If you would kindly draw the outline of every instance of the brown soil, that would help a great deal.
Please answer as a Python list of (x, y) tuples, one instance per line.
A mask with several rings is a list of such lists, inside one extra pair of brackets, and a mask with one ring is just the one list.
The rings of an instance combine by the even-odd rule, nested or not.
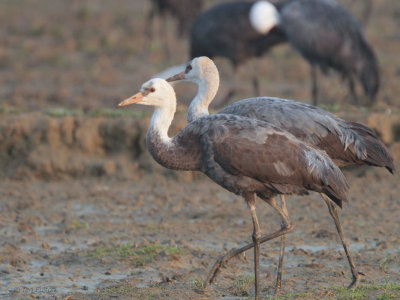
[[(2, 180), (1, 187), (0, 228), (1, 232), (0, 289), (5, 295), (9, 291), (15, 296), (49, 296), (49, 291), (33, 290), (39, 288), (48, 288), (60, 296), (74, 295), (73, 299), (89, 297), (129, 297), (147, 299), (212, 299), (222, 297), (249, 296), (253, 295), (252, 276), (252, 250), (246, 253), (247, 258), (235, 259), (224, 269), (214, 284), (204, 290), (199, 282), (204, 279), (215, 259), (225, 251), (250, 241), (252, 227), (249, 212), (242, 199), (225, 191), (202, 176), (188, 180), (139, 173), (135, 180), (99, 179), (47, 181), (37, 180), (22, 181)], [(399, 175), (392, 176), (383, 170), (361, 168), (346, 174), (352, 186), (350, 201), (341, 212), (342, 223), (356, 264), (363, 273), (362, 283), (367, 286), (375, 286), (389, 282), (400, 283), (400, 226), (398, 220), (400, 205), (398, 194)], [(305, 299), (325, 297), (334, 299), (340, 297), (340, 292), (331, 288), (345, 286), (352, 281), (346, 258), (325, 205), (316, 193), (308, 197), (290, 197), (288, 201), (289, 212), (296, 228), (288, 237), (283, 287), (285, 293), (299, 293)], [(262, 295), (272, 295), (280, 240), (274, 240), (262, 246), (261, 269)], [(279, 229), (280, 219), (266, 204), (258, 202), (258, 214), (264, 234)], [(372, 299), (384, 290), (368, 290), (365, 295)], [(390, 292), (399, 296), (398, 289)], [(139, 250), (147, 249), (150, 253)]]

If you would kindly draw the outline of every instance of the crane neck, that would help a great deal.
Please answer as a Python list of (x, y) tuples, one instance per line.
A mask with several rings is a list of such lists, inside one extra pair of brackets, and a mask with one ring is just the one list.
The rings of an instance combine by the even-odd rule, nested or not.
[(156, 161), (161, 165), (167, 168), (177, 170), (199, 170), (199, 161), (194, 158), (194, 149), (192, 149), (185, 143), (181, 142), (174, 137), (170, 138), (168, 135), (168, 130), (173, 120), (176, 109), (176, 98), (174, 94), (174, 99), (165, 99), (165, 102), (171, 101), (171, 107), (157, 107), (153, 114), (146, 138), (146, 145), (149, 152), (154, 159)]
[(210, 104), (214, 98), (218, 90), (219, 86), (219, 76), (218, 71), (214, 72), (209, 72), (205, 74), (195, 82), (198, 86), (198, 91), (196, 95), (193, 99), (188, 109), (188, 122), (191, 122), (203, 116), (209, 115), (208, 109)]
[(155, 108), (154, 112), (151, 119), (150, 125), (148, 131), (147, 136), (157, 135), (162, 143), (169, 143), (171, 139), (168, 135), (168, 130), (172, 122), (175, 113), (176, 107), (176, 101), (174, 107), (159, 107)]

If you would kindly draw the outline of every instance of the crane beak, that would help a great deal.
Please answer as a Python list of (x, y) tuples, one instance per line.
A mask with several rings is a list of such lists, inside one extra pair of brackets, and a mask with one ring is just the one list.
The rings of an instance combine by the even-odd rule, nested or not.
[(171, 82), (179, 80), (184, 80), (185, 78), (185, 71), (183, 71), (179, 73), (166, 79), (167, 82)]
[(118, 106), (125, 106), (136, 103), (141, 102), (143, 98), (143, 93), (141, 92), (138, 93), (126, 99), (118, 104)]

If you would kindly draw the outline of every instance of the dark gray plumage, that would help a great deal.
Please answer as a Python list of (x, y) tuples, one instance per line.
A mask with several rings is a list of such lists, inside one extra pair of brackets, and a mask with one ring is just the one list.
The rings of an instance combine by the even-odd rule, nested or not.
[(280, 26), (285, 33), (289, 43), (295, 49), (311, 64), (312, 70), (313, 83), (312, 94), (315, 105), (317, 101), (317, 92), (316, 76), (314, 67), (319, 66), (325, 73), (329, 68), (338, 71), (343, 77), (349, 81), (349, 89), (355, 101), (357, 101), (357, 97), (355, 92), (354, 81), (359, 80), (363, 88), (365, 93), (371, 101), (375, 99), (379, 89), (380, 82), (377, 61), (372, 47), (368, 44), (360, 24), (350, 13), (348, 10), (334, 0), (292, 0), (287, 2), (282, 8), (280, 12)]
[[(190, 123), (172, 138), (168, 137), (167, 133), (176, 109), (176, 98), (173, 89), (165, 80), (155, 78), (142, 85), (141, 92), (124, 101), (119, 105), (126, 105), (136, 103), (151, 105), (156, 107), (147, 135), (147, 143), (149, 151), (155, 160), (164, 166), (171, 169), (201, 171), (222, 187), (236, 194), (243, 196), (250, 208), (253, 222), (254, 264), (256, 300), (260, 297), (259, 282), (259, 265), (260, 243), (285, 234), (294, 228), (285, 210), (278, 206), (273, 197), (278, 194), (306, 194), (309, 190), (324, 193), (339, 206), (347, 199), (348, 185), (346, 179), (339, 169), (324, 152), (311, 147), (299, 140), (291, 134), (280, 129), (269, 123), (240, 116), (219, 114), (202, 117)], [(255, 210), (255, 200), (256, 195), (275, 208), (282, 218), (283, 223), (282, 228), (273, 234), (262, 236)]]
[[(237, 67), (252, 58), (259, 57), (269, 51), (271, 47), (286, 41), (284, 33), (278, 28), (274, 28), (266, 34), (262, 34), (258, 32), (252, 27), (249, 17), (250, 10), (256, 1), (239, 1), (219, 4), (202, 13), (195, 21), (190, 34), (190, 57), (207, 56), (211, 58), (218, 57), (223, 57), (228, 59), (231, 63), (234, 69), (233, 77), (235, 75)], [(255, 92), (258, 94), (259, 86), (255, 73), (252, 79)], [(233, 96), (235, 90), (231, 90), (225, 98), (223, 103)], [(276, 9), (281, 9), (279, 4)]]
[(197, 16), (201, 12), (203, 5), (203, 0), (151, 0), (152, 3), (152, 7), (149, 13), (149, 23), (151, 23), (156, 14), (160, 15), (164, 19), (168, 13), (177, 19), (178, 24), (177, 29), (177, 33), (178, 37), (182, 37), (189, 32), (191, 28), (193, 23)]
[(207, 56), (210, 58), (217, 57), (224, 57), (230, 60), (234, 68), (252, 58), (261, 56), (267, 52), (270, 48), (278, 44), (286, 41), (285, 36), (281, 30), (275, 28), (267, 34), (260, 34), (251, 26), (249, 18), (250, 9), (256, 1), (239, 1), (219, 4), (204, 12), (197, 18), (191, 31), (190, 42), (190, 57)]

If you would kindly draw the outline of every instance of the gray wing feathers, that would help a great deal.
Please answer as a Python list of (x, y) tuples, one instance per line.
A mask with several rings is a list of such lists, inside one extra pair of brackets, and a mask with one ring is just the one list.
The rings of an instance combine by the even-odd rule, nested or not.
[(391, 173), (394, 169), (393, 160), (387, 148), (369, 128), (359, 123), (345, 121), (326, 111), (311, 105), (295, 101), (269, 97), (261, 97), (257, 98), (251, 98), (239, 101), (223, 109), (220, 113), (233, 114), (270, 122), (276, 126), (288, 131), (301, 140), (320, 149), (325, 150), (332, 159), (344, 163), (367, 164), (377, 166), (385, 166)]

